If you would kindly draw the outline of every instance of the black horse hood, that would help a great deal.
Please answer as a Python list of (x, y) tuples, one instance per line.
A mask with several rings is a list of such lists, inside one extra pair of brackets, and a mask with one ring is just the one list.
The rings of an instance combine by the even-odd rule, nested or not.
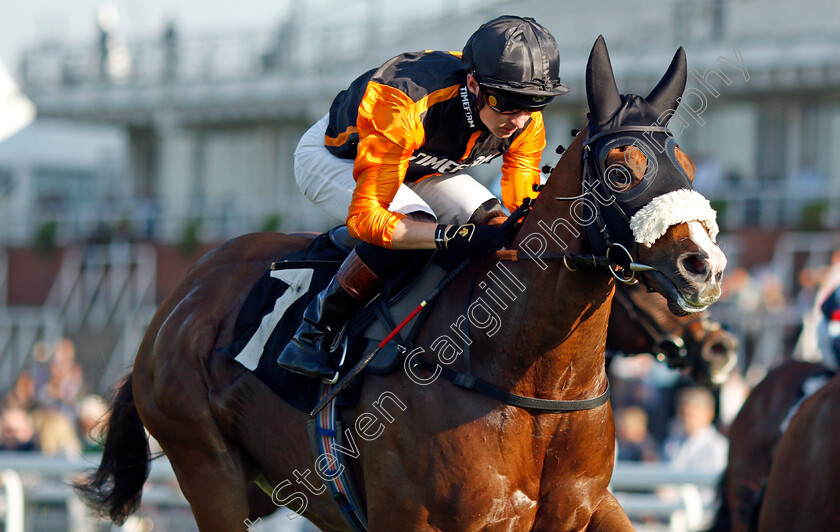
[(646, 98), (635, 95), (620, 95), (616, 85), (608, 51), (603, 37), (599, 36), (591, 51), (586, 70), (586, 87), (590, 116), (588, 127), (590, 137), (609, 129), (629, 124), (666, 126), (671, 116), (675, 113), (686, 85), (687, 71), (685, 52), (682, 46), (677, 50), (668, 69), (657, 85)]
[[(588, 239), (597, 252), (603, 252), (608, 243), (603, 241), (602, 235), (609, 234), (612, 240), (629, 249), (636, 244), (628, 222), (639, 210), (653, 199), (679, 189), (692, 189), (691, 179), (676, 158), (676, 143), (666, 126), (679, 104), (686, 83), (686, 63), (684, 49), (678, 48), (668, 69), (657, 85), (646, 98), (636, 95), (620, 95), (617, 88), (604, 38), (599, 37), (592, 49), (586, 69), (587, 95), (590, 112), (585, 154), (587, 178), (600, 193), (615, 199), (611, 206), (602, 210), (603, 222), (609, 230), (605, 233), (595, 224), (586, 227)], [(607, 168), (606, 159), (611, 149), (632, 145), (642, 152), (646, 160), (646, 166), (641, 181), (631, 188), (625, 188), (614, 177), (619, 175)]]

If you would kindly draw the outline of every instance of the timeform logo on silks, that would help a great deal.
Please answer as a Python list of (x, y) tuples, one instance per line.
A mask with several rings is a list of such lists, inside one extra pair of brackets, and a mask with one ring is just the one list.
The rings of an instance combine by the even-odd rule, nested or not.
[(414, 164), (432, 169), (443, 174), (453, 174), (458, 173), (467, 168), (486, 163), (500, 154), (498, 153), (477, 156), (472, 162), (463, 163), (444, 157), (438, 157), (421, 151), (417, 151), (410, 157), (409, 161)]

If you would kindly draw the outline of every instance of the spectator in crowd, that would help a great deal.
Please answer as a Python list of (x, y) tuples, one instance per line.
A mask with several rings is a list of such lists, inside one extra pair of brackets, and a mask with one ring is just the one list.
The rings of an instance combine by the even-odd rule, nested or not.
[[(834, 266), (830, 265), (823, 268), (814, 268), (806, 267), (802, 269), (798, 277), (800, 289), (796, 297), (797, 309), (803, 316), (801, 328), (792, 354), (792, 358), (810, 362), (823, 363), (833, 368), (837, 364), (831, 349), (826, 349), (827, 327), (831, 322), (836, 324), (832, 327), (836, 330), (839, 316), (835, 313), (830, 300), (837, 297), (831, 292), (839, 285), (827, 285), (826, 281), (837, 283), (840, 279), (830, 273)], [(824, 306), (829, 301), (829, 307)]]
[(75, 358), (75, 347), (71, 340), (64, 338), (56, 343), (54, 352), (50, 366), (50, 374), (47, 386), (48, 406), (57, 405), (69, 413), (74, 415), (77, 400), (83, 392), (84, 386), (83, 370)]
[(679, 377), (678, 373), (668, 369), (666, 365), (659, 362), (649, 355), (640, 355), (630, 357), (620, 356), (613, 359), (609, 368), (612, 389), (611, 400), (614, 410), (618, 411), (631, 406), (641, 407), (648, 417), (648, 431), (657, 442), (664, 438), (667, 428), (667, 420), (672, 414), (671, 388)]
[[(701, 387), (687, 387), (679, 390), (676, 397), (676, 419), (662, 447), (661, 458), (670, 464), (674, 470), (722, 471), (727, 464), (728, 456), (728, 440), (718, 431), (713, 423), (715, 416), (715, 400), (710, 391)], [(679, 498), (680, 489), (675, 486), (663, 486), (657, 491), (662, 500), (674, 500)], [(699, 492), (705, 508), (712, 509), (716, 491), (711, 488), (702, 488)]]
[(787, 307), (788, 303), (786, 300), (784, 285), (782, 279), (775, 273), (769, 271), (760, 276), (762, 302), (764, 309), (769, 312), (776, 313), (781, 312)]
[(52, 358), (54, 350), (52, 345), (48, 342), (43, 340), (38, 342), (33, 346), (31, 354), (32, 364), (29, 369), (34, 379), (35, 391), (35, 395), (33, 407), (41, 406), (50, 402), (47, 392), (47, 384), (50, 379), (50, 362)]
[(30, 410), (35, 406), (36, 386), (34, 376), (29, 371), (22, 371), (18, 376), (11, 391), (3, 401), (4, 405), (11, 406), (15, 406), (26, 410)]
[(836, 372), (840, 366), (840, 288), (836, 288), (834, 292), (830, 293), (821, 303), (819, 307), (819, 320), (816, 330), (816, 341), (821, 354), (820, 361), (825, 365)]
[(821, 273), (818, 290), (815, 297), (815, 301), (820, 302), (824, 301), (840, 284), (840, 250), (835, 250), (830, 256), (829, 263)]
[(2, 425), (2, 440), (0, 440), (0, 451), (34, 451), (38, 448), (35, 436), (35, 430), (31, 416), (27, 411), (17, 406), (8, 406), (3, 408), (2, 413), (0, 413), (0, 425)]
[(616, 434), (619, 460), (638, 461), (654, 461), (658, 459), (657, 443), (648, 431), (648, 415), (643, 409), (637, 406), (629, 406), (617, 411), (615, 416), (617, 428)]
[(717, 429), (713, 423), (715, 416), (715, 400), (710, 391), (700, 387), (687, 387), (677, 393), (677, 417), (663, 445), (662, 458), (677, 469), (723, 470), (727, 462), (728, 440)]
[(79, 457), (82, 447), (71, 419), (64, 412), (54, 409), (40, 409), (33, 414), (34, 422), (37, 431), (40, 451), (47, 455), (62, 455), (69, 458)]
[(99, 395), (87, 395), (80, 400), (78, 404), (78, 410), (77, 425), (84, 452), (96, 452), (102, 450), (101, 446), (103, 437), (102, 433), (105, 428), (106, 416), (108, 411), (108, 407), (105, 401)]

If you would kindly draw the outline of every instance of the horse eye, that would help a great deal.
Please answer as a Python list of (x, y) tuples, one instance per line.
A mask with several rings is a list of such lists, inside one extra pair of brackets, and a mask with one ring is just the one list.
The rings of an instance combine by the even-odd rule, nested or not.
[(630, 169), (625, 166), (621, 163), (613, 163), (605, 171), (604, 175), (607, 185), (613, 193), (622, 193), (627, 192), (633, 188), (640, 181), (634, 179), (634, 176)]
[(630, 145), (615, 147), (606, 155), (604, 176), (608, 187), (615, 193), (623, 193), (632, 190), (642, 179), (646, 171), (647, 159), (638, 147)]

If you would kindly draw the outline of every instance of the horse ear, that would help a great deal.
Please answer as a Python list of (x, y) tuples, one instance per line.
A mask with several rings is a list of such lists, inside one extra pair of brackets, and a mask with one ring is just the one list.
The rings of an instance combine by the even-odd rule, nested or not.
[(603, 36), (599, 35), (591, 51), (586, 68), (586, 90), (591, 119), (593, 124), (603, 123), (613, 116), (621, 106), (621, 98), (616, 85), (607, 48)]
[(687, 75), (686, 58), (684, 49), (681, 46), (676, 52), (668, 69), (659, 82), (646, 99), (651, 106), (656, 110), (657, 115), (662, 116), (666, 113), (676, 111), (679, 104), (679, 100), (683, 93), (685, 88)]

